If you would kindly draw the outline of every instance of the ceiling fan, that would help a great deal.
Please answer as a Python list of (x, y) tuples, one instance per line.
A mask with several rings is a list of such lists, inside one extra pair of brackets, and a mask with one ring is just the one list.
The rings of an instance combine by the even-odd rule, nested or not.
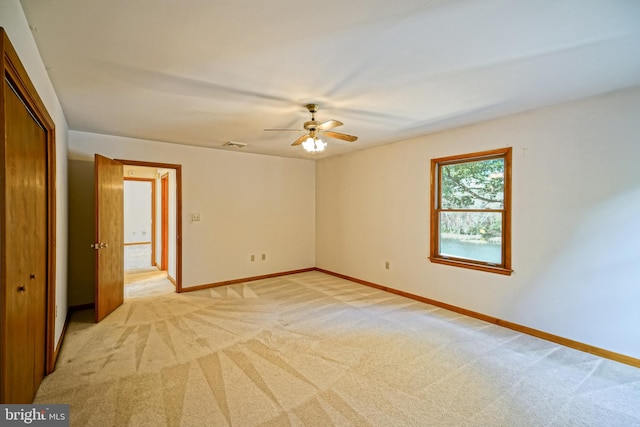
[(320, 136), (325, 136), (350, 142), (355, 142), (359, 137), (329, 130), (344, 124), (336, 120), (329, 120), (322, 123), (316, 120), (315, 115), (319, 108), (319, 104), (307, 104), (306, 107), (311, 114), (311, 120), (304, 123), (304, 129), (263, 129), (266, 131), (290, 131), (303, 132), (308, 131), (308, 133), (300, 137), (293, 142), (292, 146), (302, 145), (308, 152), (318, 152), (324, 150), (327, 144), (320, 139)]

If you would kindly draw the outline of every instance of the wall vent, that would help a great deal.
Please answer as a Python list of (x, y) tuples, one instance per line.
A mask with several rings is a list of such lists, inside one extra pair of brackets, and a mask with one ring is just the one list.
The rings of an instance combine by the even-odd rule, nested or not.
[(228, 141), (222, 145), (225, 147), (238, 148), (243, 148), (248, 144), (239, 142), (232, 141)]

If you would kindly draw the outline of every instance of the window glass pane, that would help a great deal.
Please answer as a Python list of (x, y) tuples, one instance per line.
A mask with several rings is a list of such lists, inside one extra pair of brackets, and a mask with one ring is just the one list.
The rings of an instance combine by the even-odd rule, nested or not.
[(502, 265), (502, 251), (501, 247), (502, 237), (502, 214), (497, 212), (440, 212), (440, 242), (439, 254), (453, 257), (479, 261)]
[(441, 208), (446, 209), (464, 208), (481, 209), (502, 209), (504, 198), (504, 158), (452, 164), (448, 165), (442, 165), (441, 183), (442, 193)]

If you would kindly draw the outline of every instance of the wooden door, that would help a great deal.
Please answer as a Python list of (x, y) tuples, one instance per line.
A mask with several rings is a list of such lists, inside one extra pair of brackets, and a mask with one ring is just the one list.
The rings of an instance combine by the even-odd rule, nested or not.
[(6, 129), (5, 168), (5, 259), (6, 277), (5, 296), (6, 300), (5, 327), (5, 363), (3, 367), (3, 402), (8, 403), (31, 403), (44, 375), (45, 367), (45, 355), (47, 295), (47, 134), (5, 79), (5, 118), (10, 125)]
[(166, 174), (161, 177), (161, 264), (161, 271), (168, 271), (168, 252), (169, 240), (168, 236), (169, 212), (169, 195), (168, 174)]
[(123, 166), (120, 162), (95, 154), (95, 240), (94, 247), (96, 255), (95, 304), (95, 314), (96, 322), (100, 321), (122, 304), (124, 299), (124, 215)]

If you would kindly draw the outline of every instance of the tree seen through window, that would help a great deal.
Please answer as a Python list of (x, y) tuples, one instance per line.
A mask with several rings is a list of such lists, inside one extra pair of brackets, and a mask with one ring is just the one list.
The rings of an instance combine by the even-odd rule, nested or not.
[(507, 269), (510, 262), (510, 255), (508, 237), (505, 233), (505, 223), (508, 227), (510, 213), (507, 208), (508, 194), (508, 184), (507, 180), (510, 176), (510, 149), (506, 149), (432, 160), (432, 189), (433, 193), (432, 224), (432, 243), (431, 260), (444, 260), (449, 263), (458, 261), (465, 264), (472, 263), (471, 267), (478, 266), (495, 267)]

